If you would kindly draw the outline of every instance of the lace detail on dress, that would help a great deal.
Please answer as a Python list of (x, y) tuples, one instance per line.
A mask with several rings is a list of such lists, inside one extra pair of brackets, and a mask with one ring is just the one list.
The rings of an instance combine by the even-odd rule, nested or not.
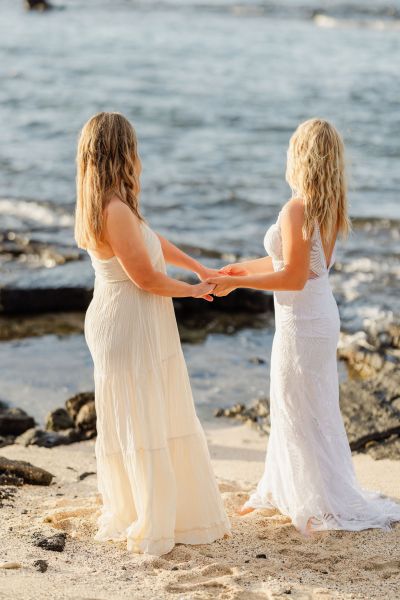
[[(316, 222), (311, 240), (310, 263), (310, 270), (309, 279), (315, 279), (327, 274), (333, 265), (335, 260), (335, 253), (336, 243), (335, 243), (330, 261), (329, 268), (326, 265), (326, 260), (321, 237), (319, 225)], [(276, 222), (266, 232), (264, 240), (264, 246), (269, 256), (272, 257), (274, 269), (276, 271), (281, 270), (284, 266), (281, 228), (280, 224), (282, 211), (280, 211)]]

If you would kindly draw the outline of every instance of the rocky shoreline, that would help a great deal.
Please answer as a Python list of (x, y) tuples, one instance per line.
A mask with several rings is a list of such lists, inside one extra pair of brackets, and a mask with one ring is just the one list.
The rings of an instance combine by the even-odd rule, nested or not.
[(34, 419), (21, 409), (17, 408), (10, 408), (4, 403), (0, 403), (0, 448), (13, 443), (25, 446), (34, 445), (49, 448), (65, 444), (69, 444), (90, 439), (96, 436), (96, 416), (93, 392), (82, 392), (68, 399), (65, 403), (65, 407), (57, 408), (48, 414), (43, 429), (35, 423)]

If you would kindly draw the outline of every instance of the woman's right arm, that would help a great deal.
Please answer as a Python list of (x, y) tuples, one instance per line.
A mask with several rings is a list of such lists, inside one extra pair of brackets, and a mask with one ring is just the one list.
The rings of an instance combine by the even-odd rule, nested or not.
[(170, 297), (188, 297), (203, 298), (209, 301), (214, 300), (210, 294), (215, 286), (205, 283), (201, 283), (193, 285), (174, 279), (163, 273), (154, 269), (149, 256), (143, 237), (139, 220), (133, 213), (130, 208), (118, 199), (112, 199), (106, 209), (106, 215), (105, 238), (130, 279), (141, 289), (154, 294)]
[(261, 258), (243, 262), (230, 264), (220, 270), (229, 275), (243, 275), (265, 273), (269, 273), (274, 271), (272, 263), (272, 259), (269, 255)]

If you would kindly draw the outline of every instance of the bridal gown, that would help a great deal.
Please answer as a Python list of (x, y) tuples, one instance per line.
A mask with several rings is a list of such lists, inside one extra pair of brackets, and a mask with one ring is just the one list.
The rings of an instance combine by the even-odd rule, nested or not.
[[(361, 489), (356, 479), (350, 450), (340, 411), (336, 353), (340, 327), (339, 313), (328, 279), (329, 271), (335, 259), (334, 250), (329, 266), (327, 266), (318, 225), (316, 224), (311, 241), (310, 277), (302, 291), (276, 291), (274, 297), (276, 330), (272, 348), (270, 386), (270, 406), (271, 428), (267, 451), (265, 471), (255, 491), (244, 506), (251, 508), (273, 508), (290, 517), (294, 526), (303, 532), (332, 529), (359, 530), (370, 528), (388, 528), (392, 522), (400, 520), (400, 505), (375, 493)], [(272, 257), (275, 272), (284, 267), (279, 212), (278, 221), (267, 230), (264, 242), (267, 253)]]
[[(95, 398), (98, 431), (95, 448), (97, 464), (98, 486), (103, 503), (96, 540), (127, 540), (128, 551), (161, 555), (169, 552), (176, 543), (206, 544), (224, 536), (230, 528), (212, 469), (204, 433), (195, 412), (189, 379), (181, 347), (173, 306), (172, 299), (143, 291), (129, 278), (116, 257), (102, 260), (90, 254), (96, 276), (94, 294), (85, 318), (85, 336), (94, 362)], [(159, 239), (147, 225), (143, 224), (142, 229), (146, 245), (155, 270), (165, 272), (165, 264)]]

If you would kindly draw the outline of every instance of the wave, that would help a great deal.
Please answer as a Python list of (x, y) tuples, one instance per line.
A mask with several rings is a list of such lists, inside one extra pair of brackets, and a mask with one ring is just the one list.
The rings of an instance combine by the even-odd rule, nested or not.
[(313, 18), (314, 23), (319, 27), (324, 28), (364, 28), (378, 30), (400, 30), (400, 19), (375, 19), (371, 18), (361, 19), (351, 19), (337, 18), (324, 14), (316, 14)]
[(33, 224), (37, 224), (44, 227), (56, 226), (61, 228), (73, 226), (74, 219), (71, 214), (67, 213), (58, 207), (52, 206), (48, 203), (40, 202), (29, 200), (20, 200), (11, 198), (9, 199), (0, 199), (0, 216), (6, 221), (5, 225), (7, 226), (7, 217), (11, 218), (15, 220), (25, 222), (27, 221)]

